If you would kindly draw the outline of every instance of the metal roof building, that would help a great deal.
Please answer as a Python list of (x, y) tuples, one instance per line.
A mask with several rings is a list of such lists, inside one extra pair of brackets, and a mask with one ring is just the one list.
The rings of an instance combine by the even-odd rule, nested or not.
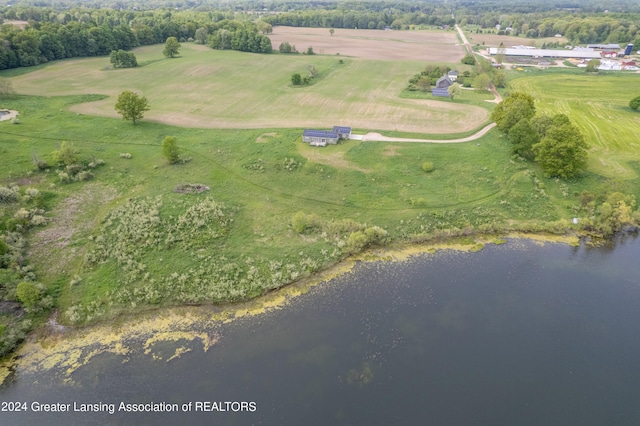
[(562, 50), (558, 49), (554, 50), (550, 49), (504, 48), (487, 48), (488, 54), (495, 55), (499, 53), (508, 56), (526, 56), (531, 57), (564, 58), (572, 58), (589, 59), (600, 58), (601, 56), (600, 52), (590, 49), (568, 50)]

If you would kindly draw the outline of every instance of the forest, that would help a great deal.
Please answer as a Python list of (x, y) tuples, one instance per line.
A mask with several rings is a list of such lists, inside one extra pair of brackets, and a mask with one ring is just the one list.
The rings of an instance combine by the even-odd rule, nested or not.
[(509, 2), (482, 1), (474, 2), (428, 2), (379, 1), (315, 2), (293, 1), (261, 3), (252, 1), (231, 3), (201, 2), (143, 2), (139, 4), (93, 1), (80, 8), (74, 2), (23, 2), (0, 9), (0, 16), (4, 22), (21, 21), (21, 25), (1, 25), (0, 30), (0, 69), (31, 66), (58, 59), (108, 55), (115, 50), (128, 50), (136, 46), (163, 43), (169, 37), (175, 37), (181, 42), (198, 40), (216, 49), (229, 49), (269, 54), (272, 48), (266, 35), (272, 26), (381, 29), (405, 30), (417, 28), (450, 26), (456, 23), (473, 31), (525, 36), (530, 38), (547, 37), (562, 34), (574, 44), (595, 43), (631, 43), (640, 47), (640, 6), (636, 3), (620, 1), (608, 3), (606, 10), (598, 1), (535, 3), (513, 0)]

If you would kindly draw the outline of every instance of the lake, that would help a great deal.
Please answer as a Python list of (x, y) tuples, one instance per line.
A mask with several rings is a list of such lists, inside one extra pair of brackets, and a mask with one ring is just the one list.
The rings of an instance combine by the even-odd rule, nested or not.
[(16, 374), (1, 390), (0, 424), (114, 424), (317, 425), (640, 425), (640, 240), (636, 234), (620, 236), (615, 243), (597, 248), (516, 240), (500, 245), (490, 245), (475, 253), (448, 250), (419, 255), (402, 262), (359, 262), (351, 272), (319, 285), (292, 300), (282, 309), (217, 325), (210, 330), (211, 344), (205, 352), (206, 339), (165, 341), (150, 345), (141, 339), (138, 350), (98, 353), (73, 370), (18, 367)]

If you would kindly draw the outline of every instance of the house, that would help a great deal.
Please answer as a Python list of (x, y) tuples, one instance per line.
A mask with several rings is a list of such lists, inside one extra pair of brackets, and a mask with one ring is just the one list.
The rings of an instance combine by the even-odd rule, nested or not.
[(437, 80), (436, 85), (432, 90), (432, 95), (435, 96), (445, 97), (449, 97), (448, 88), (454, 83), (446, 74)]
[(340, 138), (339, 134), (333, 131), (315, 130), (306, 129), (303, 133), (303, 142), (307, 142), (312, 146), (325, 146), (328, 144), (337, 144), (339, 138)]
[(335, 126), (333, 128), (333, 133), (339, 134), (338, 135), (340, 139), (348, 139), (351, 135), (351, 127)]
[(457, 82), (458, 72), (454, 70), (450, 70), (447, 75), (451, 81), (455, 82), (456, 80)]

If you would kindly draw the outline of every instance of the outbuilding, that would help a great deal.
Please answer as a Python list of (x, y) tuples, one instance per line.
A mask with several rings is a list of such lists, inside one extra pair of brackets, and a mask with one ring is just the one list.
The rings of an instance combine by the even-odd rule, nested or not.
[(328, 144), (336, 144), (340, 136), (335, 132), (331, 131), (306, 129), (303, 133), (303, 142), (308, 143), (313, 146), (325, 146)]

